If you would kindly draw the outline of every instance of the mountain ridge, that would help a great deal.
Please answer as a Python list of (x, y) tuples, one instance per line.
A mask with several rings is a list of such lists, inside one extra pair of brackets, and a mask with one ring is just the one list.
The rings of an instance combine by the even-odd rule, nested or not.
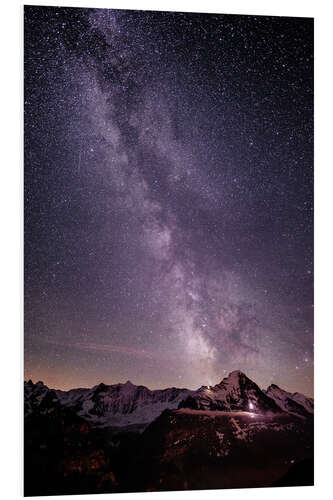
[(222, 411), (246, 411), (256, 413), (287, 413), (302, 418), (310, 418), (313, 414), (313, 399), (297, 392), (291, 393), (280, 388), (274, 384), (270, 385), (267, 390), (263, 390), (240, 370), (234, 370), (219, 383), (214, 386), (202, 386), (196, 390), (174, 387), (152, 390), (142, 385), (135, 385), (130, 381), (109, 385), (100, 383), (90, 388), (79, 388), (66, 391), (50, 388), (41, 381), (34, 384), (31, 379), (24, 382), (25, 414), (27, 418), (32, 415), (52, 412), (54, 407), (68, 409), (94, 426), (103, 427), (111, 426), (120, 427), (136, 424), (147, 425), (160, 415), (165, 409), (172, 410), (183, 408), (189, 408), (193, 410)]

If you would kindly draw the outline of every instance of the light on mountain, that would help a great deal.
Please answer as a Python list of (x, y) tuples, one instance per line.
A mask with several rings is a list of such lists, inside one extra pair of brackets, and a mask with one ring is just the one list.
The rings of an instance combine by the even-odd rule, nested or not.
[(254, 407), (252, 402), (249, 402), (249, 408), (251, 411)]

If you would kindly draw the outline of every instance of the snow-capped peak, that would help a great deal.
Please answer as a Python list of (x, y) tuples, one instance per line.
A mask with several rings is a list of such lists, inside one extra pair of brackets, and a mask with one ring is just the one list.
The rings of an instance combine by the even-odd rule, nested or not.
[(238, 379), (243, 376), (243, 377), (247, 377), (244, 372), (243, 372), (240, 370), (235, 370), (231, 372), (230, 372), (227, 378), (230, 379)]
[(234, 386), (238, 386), (243, 383), (246, 383), (246, 381), (250, 380), (245, 374), (245, 373), (239, 370), (235, 370), (231, 372), (230, 372), (228, 376), (223, 378), (220, 384), (217, 385), (225, 384), (223, 385)]
[(313, 414), (314, 410), (313, 400), (299, 393), (291, 393), (282, 389), (275, 384), (271, 384), (265, 392), (267, 396), (273, 399), (280, 408), (284, 411), (294, 414), (303, 416), (307, 416), (309, 414)]
[(188, 407), (194, 409), (209, 410), (221, 410), (225, 411), (238, 410), (258, 412), (277, 412), (281, 411), (272, 399), (266, 396), (256, 384), (251, 380), (241, 370), (234, 370), (218, 384), (214, 386), (200, 389), (181, 403), (180, 407)]
[(122, 384), (125, 386), (134, 386), (134, 384), (129, 380), (127, 380), (126, 383)]

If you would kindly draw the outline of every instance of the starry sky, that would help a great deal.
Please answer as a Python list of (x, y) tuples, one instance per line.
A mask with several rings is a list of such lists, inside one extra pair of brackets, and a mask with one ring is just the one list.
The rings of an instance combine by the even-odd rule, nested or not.
[(154, 388), (173, 386), (193, 388), (218, 383), (228, 372), (239, 368), (263, 388), (273, 382), (288, 390), (313, 395), (313, 19), (25, 6), (24, 23), (24, 74), (25, 222), (25, 376), (55, 388), (90, 387), (102, 381), (109, 384), (128, 380)]

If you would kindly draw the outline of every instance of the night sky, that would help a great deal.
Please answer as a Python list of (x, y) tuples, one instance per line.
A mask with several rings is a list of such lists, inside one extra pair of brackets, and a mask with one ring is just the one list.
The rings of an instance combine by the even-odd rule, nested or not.
[(90, 387), (102, 381), (109, 384), (128, 381), (154, 388), (173, 386), (193, 388), (218, 382), (231, 370), (240, 369), (264, 388), (273, 382), (288, 390), (313, 394), (313, 19), (70, 8), (25, 7), (25, 367), (25, 376), (55, 388)]

